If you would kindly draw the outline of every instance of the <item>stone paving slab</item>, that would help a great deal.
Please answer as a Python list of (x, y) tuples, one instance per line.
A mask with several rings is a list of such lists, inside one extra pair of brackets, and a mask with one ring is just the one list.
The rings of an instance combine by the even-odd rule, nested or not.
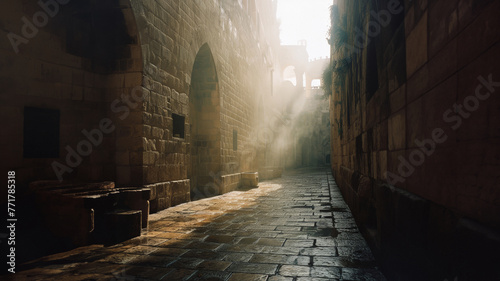
[(23, 265), (23, 271), (10, 276), (12, 280), (180, 280), (243, 281), (247, 280), (280, 281), (332, 280), (359, 281), (386, 280), (376, 267), (373, 255), (357, 229), (354, 220), (331, 175), (325, 169), (302, 169), (286, 173), (282, 178), (260, 183), (259, 188), (243, 191), (238, 191), (176, 206), (150, 216), (150, 226), (141, 236), (113, 246), (94, 245), (39, 259)]

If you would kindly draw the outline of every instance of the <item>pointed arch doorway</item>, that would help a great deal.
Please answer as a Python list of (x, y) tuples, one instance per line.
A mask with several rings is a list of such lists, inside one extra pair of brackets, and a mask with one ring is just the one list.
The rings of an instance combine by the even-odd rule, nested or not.
[(208, 44), (204, 44), (198, 52), (194, 63), (191, 77), (190, 100), (191, 165), (189, 176), (191, 184), (191, 199), (194, 200), (206, 197), (214, 196), (220, 194), (221, 152), (220, 111), (220, 98), (218, 78), (213, 56)]

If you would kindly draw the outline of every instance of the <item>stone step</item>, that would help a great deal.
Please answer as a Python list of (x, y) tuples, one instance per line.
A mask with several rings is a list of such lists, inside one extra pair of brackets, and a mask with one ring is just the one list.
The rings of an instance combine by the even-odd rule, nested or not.
[(142, 210), (117, 210), (115, 211), (106, 213), (104, 216), (105, 229), (104, 234), (104, 243), (109, 245), (116, 244), (141, 235), (142, 223)]

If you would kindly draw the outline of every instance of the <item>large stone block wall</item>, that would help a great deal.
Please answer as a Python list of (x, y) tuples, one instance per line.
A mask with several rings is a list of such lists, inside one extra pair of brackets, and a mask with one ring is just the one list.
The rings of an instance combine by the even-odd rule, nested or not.
[[(356, 33), (354, 27), (361, 27), (370, 43), (353, 55), (343, 87), (335, 90), (330, 100), (332, 133), (332, 170), (346, 199), (358, 221), (377, 249), (380, 256), (391, 260), (393, 268), (418, 280), (434, 280), (452, 279), (457, 275), (464, 277), (481, 267), (480, 279), (493, 280), (490, 259), (498, 245), (495, 241), (500, 229), (499, 142), (499, 99), (496, 81), (500, 81), (500, 64), (499, 23), (500, 1), (486, 1), (450, 0), (446, 1), (373, 1), (372, 5), (357, 5), (355, 1), (336, 1), (341, 15), (347, 15), (347, 30), (351, 30), (350, 45)], [(369, 35), (368, 23), (377, 21), (373, 14), (388, 10), (390, 3), (404, 7), (403, 18), (393, 15), (387, 27)], [(472, 241), (486, 241), (487, 247), (460, 247)], [(465, 256), (482, 256), (466, 266)], [(335, 59), (342, 55), (332, 50)]]
[[(194, 169), (212, 169), (203, 173), (208, 181), (220, 182), (221, 175), (258, 169), (254, 163), (255, 153), (251, 140), (252, 131), (257, 122), (258, 116), (254, 113), (258, 97), (270, 93), (270, 72), (272, 68), (272, 36), (266, 35), (253, 21), (251, 10), (233, 1), (160, 1), (143, 3), (138, 1), (132, 3), (141, 35), (141, 40), (145, 69), (144, 76), (145, 86), (149, 91), (150, 100), (145, 100), (144, 127), (144, 183), (154, 183), (189, 178), (198, 172)], [(199, 126), (196, 130), (209, 130), (205, 134), (212, 130), (218, 130), (219, 155), (208, 152), (204, 159), (199, 155), (191, 160), (193, 149), (204, 149), (195, 146), (192, 126), (197, 116), (190, 116), (190, 97), (193, 93), (192, 84), (195, 61), (203, 46), (207, 47), (213, 59), (216, 73), (218, 100), (219, 105), (213, 104), (218, 109), (212, 113), (203, 112), (201, 119), (220, 118), (220, 126), (209, 129)], [(186, 116), (185, 139), (180, 139), (172, 137), (171, 113)], [(270, 7), (270, 2), (260, 0), (256, 8)], [(235, 130), (237, 137), (237, 150), (233, 145)], [(195, 165), (192, 161), (205, 161), (206, 165)], [(205, 185), (210, 183), (203, 181), (194, 184)]]
[(186, 202), (190, 200), (190, 193), (185, 191), (189, 191), (190, 185), (189, 180), (181, 180), (179, 181), (175, 181), (165, 182), (147, 185), (144, 186), (151, 189), (150, 206), (150, 212), (155, 213), (161, 210)]
[[(138, 44), (139, 39), (130, 6), (110, 2), (106, 5), (96, 6), (90, 2), (52, 6), (53, 15), (49, 17), (35, 1), (8, 1), (1, 4), (0, 20), (4, 28), (0, 31), (1, 87), (0, 91), (2, 122), (2, 171), (13, 170), (17, 172), (18, 191), (22, 194), (28, 182), (39, 179), (51, 179), (96, 181), (116, 178), (122, 166), (142, 166), (142, 154), (140, 150), (142, 129), (138, 127), (142, 122), (139, 103), (133, 103), (134, 108), (123, 102), (121, 95), (125, 94), (130, 98), (130, 92), (142, 83), (142, 55)], [(24, 157), (23, 144), (25, 140), (23, 130), (25, 106), (59, 111), (59, 156), (54, 155), (49, 158)], [(82, 130), (89, 132), (93, 139), (91, 143)], [(106, 22), (106, 17), (111, 17), (113, 23)], [(37, 140), (42, 146), (48, 144), (41, 140)], [(9, 33), (15, 44), (10, 44)], [(58, 168), (54, 171), (55, 160)], [(135, 158), (134, 153), (141, 154)], [(130, 134), (135, 134), (134, 140)]]
[[(202, 46), (208, 46), (217, 73), (220, 111), (220, 143), (218, 167), (214, 172), (219, 183), (221, 175), (249, 171), (257, 171), (255, 150), (252, 144), (252, 134), (259, 118), (255, 109), (259, 98), (271, 93), (270, 73), (276, 62), (274, 52), (279, 43), (278, 29), (275, 17), (275, 4), (271, 1), (195, 1), (133, 1), (84, 2), (60, 4), (59, 9), (27, 44), (20, 44), (17, 55), (7, 38), (9, 32), (22, 34), (23, 16), (31, 19), (36, 12), (43, 9), (35, 3), (20, 1), (2, 4), (0, 40), (2, 117), (4, 127), (2, 148), (8, 161), (2, 161), (3, 170), (17, 170), (20, 181), (28, 182), (41, 179), (52, 179), (56, 177), (51, 166), (54, 160), (65, 164), (66, 144), (74, 148), (86, 137), (80, 131), (99, 128), (100, 121), (105, 118), (111, 119), (115, 127), (89, 155), (82, 157), (82, 164), (70, 167), (72, 171), (64, 174), (63, 180), (86, 181), (114, 180), (120, 186), (166, 185), (180, 181), (188, 184), (171, 185), (172, 194), (180, 194), (169, 203), (160, 203), (163, 207), (189, 200), (189, 183), (192, 159), (190, 100), (194, 62)], [(47, 159), (27, 159), (23, 157), (23, 109), (26, 105), (61, 110), (60, 157)], [(173, 136), (173, 114), (185, 117), (184, 138)], [(237, 136), (237, 149), (233, 146), (235, 131)]]
[(224, 193), (235, 190), (241, 186), (242, 182), (241, 183), (242, 178), (242, 174), (241, 173), (237, 173), (235, 174), (231, 174), (225, 175), (221, 177), (222, 183), (221, 185), (222, 187), (221, 193)]

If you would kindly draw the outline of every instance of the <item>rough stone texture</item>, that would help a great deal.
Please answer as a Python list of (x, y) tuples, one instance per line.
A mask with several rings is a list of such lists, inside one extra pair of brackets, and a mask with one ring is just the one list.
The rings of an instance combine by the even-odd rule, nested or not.
[[(151, 100), (145, 104), (146, 111), (152, 115), (149, 120), (144, 122), (151, 134), (144, 137), (154, 160), (144, 167), (146, 175), (145, 181), (150, 183), (191, 178), (191, 190), (220, 181), (218, 176), (256, 169), (251, 156), (246, 154), (253, 151), (249, 139), (252, 127), (257, 117), (252, 109), (260, 95), (264, 95), (270, 92), (268, 80), (270, 70), (266, 64), (272, 65), (273, 49), (259, 49), (256, 43), (267, 46), (275, 47), (272, 35), (275, 30), (272, 21), (272, 7), (266, 2), (259, 1), (256, 7), (240, 7), (237, 2), (220, 2), (216, 1), (200, 2), (177, 1), (172, 3), (158, 2), (145, 5), (132, 3), (140, 31), (144, 29), (141, 39), (143, 55), (147, 58), (145, 62), (146, 75), (145, 82), (151, 85)], [(173, 113), (186, 117), (185, 140), (172, 138), (169, 116)], [(258, 27), (262, 24), (255, 17), (258, 12), (262, 21), (271, 22), (267, 29), (262, 30)], [(233, 149), (233, 131), (237, 131), (238, 150)], [(152, 98), (157, 95), (165, 101), (160, 103)], [(155, 54), (155, 46), (161, 46), (161, 53)], [(156, 27), (155, 19), (166, 24)], [(153, 23), (152, 30), (145, 28)], [(163, 120), (163, 125), (154, 120)], [(166, 153), (161, 153), (164, 145)], [(161, 131), (155, 134), (155, 128)]]
[[(368, 21), (375, 20), (369, 11), (384, 11), (391, 2), (401, 2), (405, 9), (399, 17), (393, 16), (388, 26), (375, 36), (368, 37), (372, 43), (352, 57), (344, 88), (335, 89), (330, 102), (332, 146), (332, 170), (346, 200), (372, 245), (391, 273), (390, 278), (408, 280), (443, 280), (447, 278), (496, 280), (499, 276), (491, 262), (500, 247), (499, 242), (491, 242), (490, 237), (500, 237), (500, 196), (498, 182), (498, 114), (499, 103), (497, 86), (486, 86), (486, 80), (500, 81), (499, 23), (500, 1), (493, 0), (481, 2), (452, 0), (440, 1), (375, 1), (363, 6), (354, 1), (338, 0), (340, 16), (347, 16), (347, 32), (356, 35), (355, 28), (360, 27), (368, 35)], [(378, 75), (378, 89), (371, 95), (367, 94), (368, 81), (375, 70)], [(487, 240), (489, 246), (480, 249), (459, 246), (465, 242)], [(376, 69), (368, 69), (368, 63), (373, 61), (375, 53)], [(463, 227), (463, 220), (474, 222), (474, 227)], [(429, 144), (431, 139), (442, 139), (441, 143)], [(426, 140), (425, 148), (421, 149), (419, 143)], [(468, 261), (467, 256), (479, 257), (473, 261)], [(352, 44), (353, 35), (346, 40)]]
[[(6, 3), (2, 5), (0, 18), (4, 27), (1, 32), (2, 89), (0, 97), (2, 101), (2, 124), (9, 127), (2, 137), (5, 141), (2, 145), (6, 157), (2, 169), (16, 170), (19, 174), (19, 185), (38, 179), (56, 178), (51, 165), (55, 159), (73, 171), (64, 174), (64, 179), (114, 180), (119, 176), (121, 167), (128, 167), (130, 175), (137, 181), (130, 169), (142, 164), (142, 159), (133, 156), (142, 146), (140, 133), (136, 133), (136, 138), (129, 137), (132, 132), (143, 131), (139, 127), (142, 122), (140, 113), (135, 111), (142, 106), (134, 103), (135, 108), (125, 107), (131, 112), (125, 121), (119, 119), (127, 113), (123, 110), (114, 112), (110, 104), (123, 93), (128, 95), (134, 87), (141, 85), (142, 75), (142, 62), (137, 29), (132, 25), (133, 19), (129, 5), (112, 4), (95, 7), (89, 1), (79, 6), (72, 4), (61, 8), (59, 13), (48, 21), (46, 26), (37, 28), (27, 44), (20, 44), (17, 55), (7, 38), (8, 30), (22, 36), (23, 16), (32, 21), (34, 13), (42, 9), (35, 3), (16, 2)], [(60, 116), (59, 156), (44, 158), (23, 157), (23, 114), (26, 106), (59, 110)], [(73, 158), (73, 165), (68, 165), (66, 159), (67, 152), (66, 145), (78, 152), (77, 144), (87, 139), (81, 130), (87, 130), (94, 136), (96, 145), (90, 148), (94, 153), (78, 161)], [(113, 120), (114, 129), (100, 137), (95, 136), (104, 117)], [(102, 18), (109, 14), (115, 14), (114, 24), (108, 26)], [(88, 10), (94, 9), (94, 21), (99, 27), (90, 25)], [(41, 142), (41, 146), (50, 144)], [(89, 151), (86, 146), (82, 151)], [(118, 106), (124, 106), (121, 101)], [(90, 34), (95, 36), (92, 40)]]
[[(20, 43), (17, 54), (6, 37), (11, 32), (22, 35), (23, 17), (31, 20), (34, 13), (41, 10), (36, 2), (19, 1), (1, 4), (0, 20), (3, 28), (0, 32), (1, 89), (2, 151), (2, 170), (15, 170), (18, 174), (18, 191), (23, 192), (23, 186), (34, 180), (56, 178), (52, 166), (55, 160), (66, 167), (61, 176), (66, 180), (95, 181), (109, 180), (117, 182), (118, 186), (152, 186), (156, 189), (151, 209), (158, 210), (190, 200), (190, 190), (219, 181), (221, 175), (257, 171), (257, 153), (252, 137), (260, 117), (256, 109), (259, 101), (267, 100), (273, 90), (271, 79), (280, 79), (280, 74), (272, 78), (270, 74), (276, 66), (279, 43), (278, 26), (275, 14), (277, 2), (265, 1), (179, 1), (123, 1), (113, 0), (105, 3), (89, 1), (59, 5), (59, 11), (25, 43)], [(23, 111), (26, 106), (60, 110), (59, 154), (49, 158), (34, 158), (23, 156)], [(81, 146), (86, 137), (82, 130), (90, 131), (94, 141), (91, 148)], [(106, 117), (110, 120), (112, 129), (107, 132), (99, 132), (99, 126)], [(84, 152), (80, 160), (68, 156), (67, 148)], [(174, 119), (178, 118), (182, 121), (174, 127)], [(234, 144), (234, 131), (237, 135), (236, 148)]]
[(239, 173), (238, 174), (234, 174), (222, 176), (222, 184), (221, 186), (222, 190), (222, 194), (236, 189), (241, 186), (242, 182), (242, 175), (243, 174)]
[(257, 172), (253, 173), (243, 173), (241, 174), (242, 180), (242, 186), (248, 188), (254, 187), (258, 187), (259, 180), (259, 176)]
[(176, 206), (151, 216), (150, 228), (141, 236), (110, 247), (96, 246), (82, 247), (72, 251), (46, 257), (21, 266), (15, 277), (19, 279), (53, 280), (58, 279), (64, 280), (83, 279), (108, 280), (113, 278), (120, 280), (339, 280), (386, 280), (377, 268), (370, 250), (360, 234), (352, 216), (332, 176), (323, 169), (306, 169), (287, 173), (282, 179), (261, 183), (259, 188), (246, 191), (235, 191), (218, 196)]
[(427, 22), (428, 18), (426, 14), (421, 17), (420, 21), (407, 37), (406, 47), (407, 47), (406, 53), (407, 67), (407, 75), (410, 76), (428, 60), (427, 55), (427, 47), (421, 47), (423, 46), (427, 46), (428, 35), (427, 34)]

